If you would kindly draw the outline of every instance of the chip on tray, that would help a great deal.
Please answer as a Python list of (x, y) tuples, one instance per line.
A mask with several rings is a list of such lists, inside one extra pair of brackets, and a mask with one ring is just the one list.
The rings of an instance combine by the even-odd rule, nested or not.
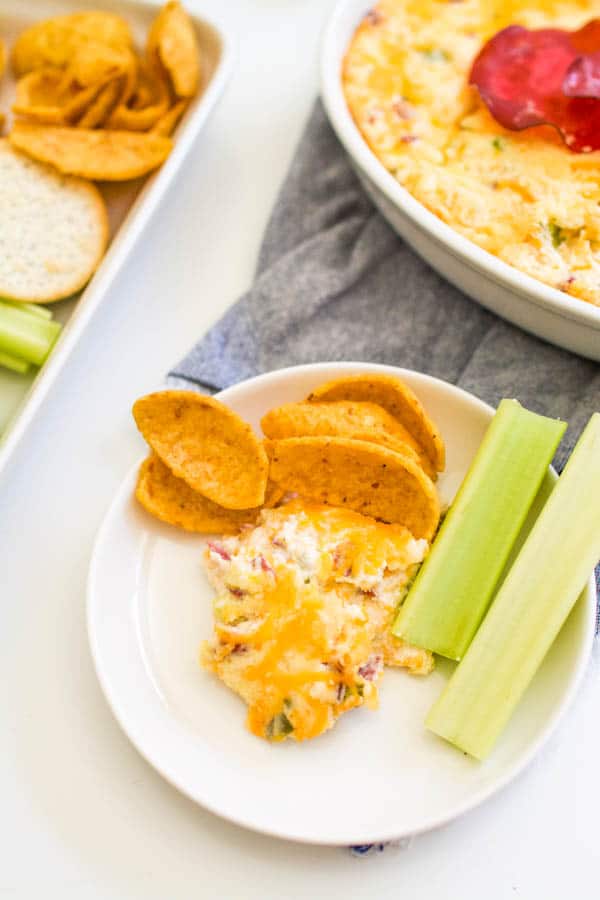
[(126, 75), (135, 63), (135, 58), (132, 50), (128, 46), (115, 48), (97, 41), (88, 41), (79, 46), (65, 69), (66, 78), (82, 87), (93, 85), (104, 84), (113, 79)]
[(188, 100), (182, 99), (176, 103), (157, 120), (150, 130), (150, 133), (158, 135), (168, 136), (172, 133), (188, 106)]
[(99, 84), (81, 88), (65, 79), (63, 70), (53, 67), (45, 67), (26, 74), (19, 79), (16, 86), (15, 99), (12, 109), (15, 114), (35, 122), (51, 125), (71, 125), (81, 118), (95, 101), (104, 86)]
[[(45, 66), (30, 72), (21, 77), (17, 82), (15, 92), (15, 101), (12, 106), (12, 110), (16, 114), (41, 123), (56, 125), (67, 125), (73, 117), (71, 104), (81, 92), (74, 93), (64, 89), (64, 72), (57, 67)], [(91, 100), (95, 94), (90, 94)]]
[(443, 471), (445, 464), (445, 447), (439, 431), (412, 390), (397, 377), (382, 373), (368, 373), (366, 374), (348, 375), (328, 382), (314, 389), (308, 397), (309, 402), (335, 401), (340, 400), (365, 401), (378, 404), (399, 422), (412, 435), (428, 458), (435, 471)]
[(200, 82), (200, 62), (198, 45), (192, 24), (189, 17), (178, 0), (170, 0), (162, 8), (150, 28), (147, 43), (147, 54), (150, 65), (156, 70), (167, 74), (174, 93), (177, 97), (184, 98), (193, 96), (197, 92)]
[[(420, 464), (419, 445), (399, 421), (377, 404), (363, 401), (332, 401), (319, 403), (289, 403), (271, 410), (261, 419), (261, 427), (267, 438), (276, 439), (310, 436), (339, 436), (374, 442), (405, 454)], [(429, 462), (428, 457), (424, 457), (427, 474), (435, 476), (435, 472)]]
[(108, 128), (136, 131), (146, 131), (153, 127), (169, 109), (170, 95), (166, 82), (155, 75), (144, 63), (139, 63), (136, 82), (133, 90), (128, 96), (124, 96), (112, 113), (107, 124)]
[(14, 73), (18, 77), (32, 70), (48, 65), (64, 68), (71, 62), (74, 56), (86, 42), (93, 42), (96, 46), (100, 44), (118, 50), (132, 47), (132, 36), (128, 23), (121, 17), (113, 13), (100, 11), (89, 11), (58, 16), (39, 22), (23, 31), (12, 47), (11, 60)]
[(34, 159), (55, 167), (59, 172), (99, 181), (124, 181), (144, 176), (162, 164), (173, 148), (170, 136), (186, 109), (188, 101), (198, 90), (201, 78), (200, 52), (192, 21), (178, 0), (169, 0), (158, 13), (149, 30), (144, 58), (136, 55), (131, 32), (126, 21), (117, 15), (95, 11), (59, 16), (42, 21), (22, 32), (13, 47), (12, 65), (18, 79), (13, 109), (16, 119), (9, 137), (14, 146)]
[(142, 176), (159, 166), (167, 157), (172, 147), (171, 139), (162, 135), (112, 130), (45, 126), (34, 122), (16, 121), (9, 136), (12, 145), (35, 159), (52, 165), (60, 172), (94, 180), (111, 181), (121, 181)]
[(145, 132), (153, 128), (168, 111), (168, 106), (165, 102), (164, 104), (157, 104), (138, 109), (133, 109), (124, 104), (118, 106), (112, 113), (107, 123), (107, 127), (112, 129), (139, 132)]
[(137, 426), (148, 443), (174, 474), (214, 502), (229, 509), (242, 510), (259, 506), (264, 503), (269, 464), (264, 448), (250, 426), (233, 411), (215, 399), (191, 391), (167, 390), (142, 397), (133, 405), (133, 413)]
[(334, 506), (347, 507), (365, 515), (406, 526), (415, 537), (430, 540), (435, 532), (440, 519), (440, 508), (434, 485), (417, 462), (407, 456), (371, 442), (337, 437), (300, 437), (265, 442), (270, 461), (270, 477), (285, 490)]
[(84, 286), (100, 262), (108, 241), (108, 217), (104, 201), (96, 186), (77, 178), (62, 176), (50, 167), (36, 162), (15, 150), (5, 138), (0, 143), (0, 194), (2, 198), (2, 214), (0, 218), (0, 296), (27, 302), (49, 302), (69, 296)]
[(87, 109), (77, 123), (77, 128), (87, 128), (92, 129), (103, 125), (106, 119), (116, 104), (122, 91), (123, 85), (121, 78), (114, 78), (102, 87), (93, 102)]
[(263, 506), (244, 510), (235, 510), (227, 509), (213, 502), (189, 486), (183, 479), (176, 477), (155, 453), (151, 453), (140, 467), (136, 489), (136, 498), (143, 507), (155, 517), (167, 523), (191, 532), (210, 534), (236, 534), (243, 525), (255, 523), (261, 508), (274, 506), (281, 498), (284, 492), (273, 483), (268, 483)]

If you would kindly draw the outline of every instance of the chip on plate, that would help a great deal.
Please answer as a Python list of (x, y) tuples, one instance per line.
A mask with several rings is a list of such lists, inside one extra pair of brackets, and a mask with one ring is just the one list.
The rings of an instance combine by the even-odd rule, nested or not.
[[(157, 518), (167, 523), (191, 532), (218, 534), (235, 534), (244, 524), (254, 524), (262, 507), (243, 510), (235, 510), (227, 509), (213, 502), (189, 486), (183, 479), (176, 477), (154, 452), (140, 466), (136, 490), (136, 498), (147, 511)], [(273, 506), (281, 499), (283, 492), (271, 482), (267, 487), (264, 506)]]
[(18, 77), (32, 70), (47, 65), (62, 67), (67, 66), (84, 43), (89, 41), (116, 49), (132, 47), (132, 36), (128, 23), (121, 17), (112, 13), (100, 11), (89, 11), (57, 16), (37, 23), (21, 33), (12, 48), (11, 60), (14, 73)]
[(270, 477), (285, 490), (335, 506), (347, 507), (361, 513), (387, 522), (405, 525), (415, 537), (430, 540), (435, 532), (440, 518), (439, 501), (432, 481), (415, 461), (407, 456), (371, 442), (338, 437), (301, 437), (264, 442), (270, 458)]
[[(311, 436), (339, 436), (374, 442), (403, 453), (420, 463), (419, 445), (403, 426), (378, 404), (361, 401), (332, 401), (320, 403), (289, 403), (271, 410), (261, 419), (261, 426), (264, 433), (270, 439)], [(431, 466), (425, 457), (429, 469), (428, 474), (432, 475)]]
[(199, 50), (192, 22), (178, 0), (170, 0), (162, 8), (152, 24), (148, 35), (147, 46), (147, 54), (151, 66), (156, 69), (163, 68), (170, 80), (175, 96), (183, 98), (192, 96), (198, 91), (200, 80), (200, 63)]
[(75, 175), (93, 180), (120, 181), (142, 176), (162, 164), (172, 148), (172, 139), (161, 135), (112, 130), (45, 126), (32, 122), (16, 121), (8, 138), (14, 146), (35, 159), (52, 165), (62, 173)]
[(133, 413), (137, 426), (148, 443), (174, 474), (214, 502), (229, 509), (246, 509), (259, 506), (264, 502), (269, 464), (264, 448), (250, 426), (231, 410), (215, 399), (189, 391), (167, 390), (142, 397), (133, 405)]
[(436, 471), (443, 471), (445, 464), (445, 447), (439, 431), (411, 389), (397, 377), (382, 373), (366, 373), (346, 376), (326, 383), (313, 390), (308, 399), (310, 402), (319, 401), (345, 400), (366, 401), (379, 404), (401, 423), (416, 440), (430, 460), (432, 465)]

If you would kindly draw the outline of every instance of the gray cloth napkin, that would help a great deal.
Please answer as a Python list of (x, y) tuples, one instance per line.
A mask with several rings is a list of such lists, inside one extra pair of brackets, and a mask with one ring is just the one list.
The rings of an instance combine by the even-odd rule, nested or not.
[[(526, 407), (571, 423), (554, 461), (560, 471), (589, 416), (600, 407), (600, 366), (535, 338), (491, 314), (440, 277), (395, 234), (367, 198), (318, 101), (311, 116), (268, 225), (260, 253), (255, 282), (248, 291), (169, 374), (169, 383), (216, 391), (263, 372), (294, 364), (331, 360), (385, 363), (422, 371), (455, 384), (495, 406), (504, 397), (518, 398)], [(600, 566), (596, 580), (600, 592)]]

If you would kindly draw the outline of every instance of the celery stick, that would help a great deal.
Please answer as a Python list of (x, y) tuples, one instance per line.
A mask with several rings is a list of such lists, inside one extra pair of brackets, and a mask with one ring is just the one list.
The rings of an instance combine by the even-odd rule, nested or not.
[(565, 428), (565, 423), (538, 415), (525, 409), (516, 400), (502, 400), (431, 549), (393, 625), (393, 633), (409, 642), (456, 660), (464, 655), (487, 609), (512, 547), (516, 540)]
[(30, 363), (20, 358), (4, 352), (0, 351), (0, 366), (4, 367), (21, 374), (25, 374), (30, 368)]
[(27, 302), (15, 301), (5, 298), (0, 298), (0, 303), (28, 312), (31, 314), (48, 320), (52, 318), (52, 312), (46, 307), (42, 305)]
[(554, 488), (556, 481), (556, 476), (548, 470), (543, 479), (541, 485), (529, 510), (526, 518), (517, 538), (512, 547), (501, 576), (496, 585), (495, 592), (496, 594), (511, 568), (537, 519)]
[(490, 610), (465, 656), (429, 713), (426, 722), (428, 728), (476, 758), (483, 759), (488, 755), (561, 628), (600, 556), (600, 414), (594, 413), (580, 439), (571, 457), (491, 606)]
[(19, 357), (36, 365), (41, 365), (52, 347), (61, 329), (60, 323), (33, 315), (3, 303), (0, 306), (0, 351)]

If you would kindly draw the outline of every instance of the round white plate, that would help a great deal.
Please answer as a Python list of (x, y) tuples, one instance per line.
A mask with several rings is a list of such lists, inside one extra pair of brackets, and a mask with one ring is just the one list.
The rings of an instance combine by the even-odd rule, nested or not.
[[(133, 500), (136, 472), (130, 473), (114, 500), (98, 536), (90, 569), (88, 591), (88, 622), (92, 653), (100, 682), (117, 719), (140, 752), (167, 780), (206, 808), (238, 824), (282, 838), (322, 844), (365, 844), (413, 834), (441, 825), (478, 804), (514, 778), (547, 739), (572, 698), (583, 673), (593, 640), (595, 599), (592, 583), (582, 596), (493, 754), (484, 764), (477, 763), (426, 731), (423, 719), (451, 671), (450, 663), (440, 662), (434, 674), (422, 680), (398, 670), (387, 670), (381, 686), (381, 707), (375, 712), (363, 709), (344, 715), (332, 731), (308, 743), (268, 744), (245, 730), (245, 707), (241, 700), (197, 664), (199, 644), (212, 633), (211, 592), (201, 566), (202, 537), (186, 534), (152, 519)], [(491, 408), (463, 391), (425, 375), (373, 365), (336, 363), (297, 367), (261, 376), (226, 390), (219, 396), (256, 427), (262, 414), (272, 406), (303, 398), (316, 385), (343, 372), (380, 369), (397, 373), (411, 385), (441, 429), (447, 445), (447, 471), (438, 483), (444, 500), (452, 498), (492, 416)]]

